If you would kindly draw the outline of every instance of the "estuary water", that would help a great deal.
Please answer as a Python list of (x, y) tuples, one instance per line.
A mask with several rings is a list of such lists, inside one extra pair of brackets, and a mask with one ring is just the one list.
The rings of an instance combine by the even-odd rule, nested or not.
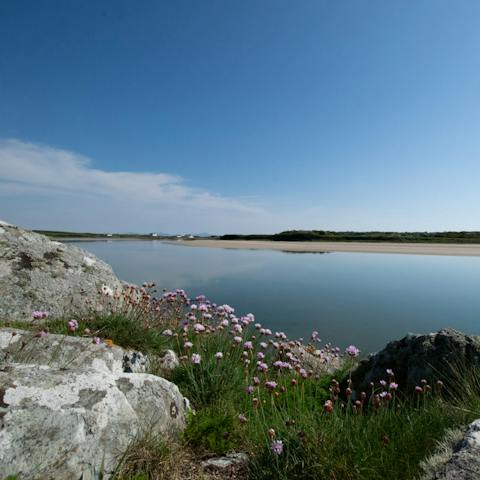
[(138, 284), (148, 281), (155, 281), (160, 289), (184, 288), (191, 298), (199, 294), (204, 294), (215, 303), (232, 305), (238, 314), (255, 313), (256, 320), (275, 331), (283, 330), (291, 337), (309, 337), (312, 330), (318, 330), (322, 339), (343, 348), (352, 342), (365, 352), (373, 352), (383, 347), (387, 341), (399, 338), (410, 332), (427, 333), (445, 327), (452, 327), (471, 334), (480, 334), (480, 257), (431, 256), (394, 254), (352, 253), (294, 253), (264, 250), (240, 250), (183, 246), (156, 241), (114, 241), (80, 241), (76, 245), (93, 253), (111, 265), (121, 279)]

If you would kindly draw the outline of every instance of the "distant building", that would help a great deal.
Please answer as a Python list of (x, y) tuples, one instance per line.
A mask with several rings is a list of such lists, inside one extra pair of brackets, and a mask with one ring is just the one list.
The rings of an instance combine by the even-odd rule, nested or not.
[(189, 235), (188, 237), (189, 239), (193, 239), (196, 238), (192, 235)]
[(156, 233), (152, 233), (151, 236), (154, 237), (158, 237), (158, 234)]
[(109, 233), (105, 236), (110, 237), (114, 236), (110, 233)]

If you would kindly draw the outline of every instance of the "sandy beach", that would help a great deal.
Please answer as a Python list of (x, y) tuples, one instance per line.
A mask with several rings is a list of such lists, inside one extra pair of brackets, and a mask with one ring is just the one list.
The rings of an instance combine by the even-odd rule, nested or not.
[(337, 242), (278, 242), (274, 241), (220, 240), (183, 240), (169, 242), (170, 243), (193, 247), (223, 248), (230, 249), (260, 249), (277, 250), (289, 252), (350, 252), (404, 254), (431, 255), (464, 256), (480, 256), (480, 244), (446, 244), (400, 243)]

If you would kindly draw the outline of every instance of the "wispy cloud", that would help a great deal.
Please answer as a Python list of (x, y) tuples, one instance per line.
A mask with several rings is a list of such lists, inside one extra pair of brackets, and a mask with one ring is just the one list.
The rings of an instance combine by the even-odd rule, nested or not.
[[(61, 211), (66, 215), (65, 223), (72, 223), (68, 216), (69, 207), (74, 216), (85, 218), (78, 209), (88, 209), (97, 204), (97, 209), (90, 210), (91, 225), (79, 224), (77, 228), (112, 228), (125, 230), (138, 228), (149, 229), (159, 228), (188, 231), (194, 228), (212, 229), (216, 231), (235, 230), (235, 224), (245, 227), (249, 220), (253, 226), (259, 218), (265, 216), (266, 212), (258, 206), (240, 199), (230, 198), (189, 186), (181, 177), (159, 172), (118, 172), (102, 170), (94, 167), (94, 162), (88, 158), (73, 152), (43, 145), (9, 139), (0, 141), (0, 197), (8, 198), (8, 215), (15, 209), (20, 219), (39, 227), (38, 222), (28, 218), (25, 197), (41, 197), (41, 203), (48, 206), (55, 221), (47, 223), (56, 225), (63, 222), (56, 212)], [(33, 204), (29, 211), (39, 213)], [(41, 218), (46, 218), (42, 212)]]
[(107, 197), (119, 197), (146, 203), (153, 202), (160, 204), (189, 204), (194, 201), (197, 206), (212, 208), (225, 208), (250, 211), (255, 208), (236, 200), (216, 195), (187, 186), (181, 177), (163, 173), (113, 172), (93, 168), (91, 159), (66, 150), (15, 140), (0, 140), (0, 177), (4, 182), (51, 190), (77, 192), (87, 195), (101, 195)]

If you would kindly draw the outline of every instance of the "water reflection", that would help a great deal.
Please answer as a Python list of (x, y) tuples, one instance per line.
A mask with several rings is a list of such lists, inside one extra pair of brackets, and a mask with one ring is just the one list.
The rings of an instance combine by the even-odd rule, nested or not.
[(191, 296), (202, 293), (218, 303), (229, 303), (241, 313), (253, 312), (260, 322), (267, 323), (273, 330), (284, 330), (291, 336), (308, 336), (313, 329), (318, 330), (324, 340), (330, 340), (342, 346), (355, 342), (364, 350), (373, 351), (383, 346), (385, 342), (402, 336), (409, 332), (429, 332), (448, 326), (479, 335), (480, 299), (480, 258), (356, 253), (331, 253), (326, 255), (309, 252), (291, 252), (260, 250), (241, 250), (178, 246), (157, 241), (110, 241), (83, 242), (78, 246), (90, 251), (112, 265), (118, 277), (137, 284), (153, 279), (160, 288), (185, 288)]

